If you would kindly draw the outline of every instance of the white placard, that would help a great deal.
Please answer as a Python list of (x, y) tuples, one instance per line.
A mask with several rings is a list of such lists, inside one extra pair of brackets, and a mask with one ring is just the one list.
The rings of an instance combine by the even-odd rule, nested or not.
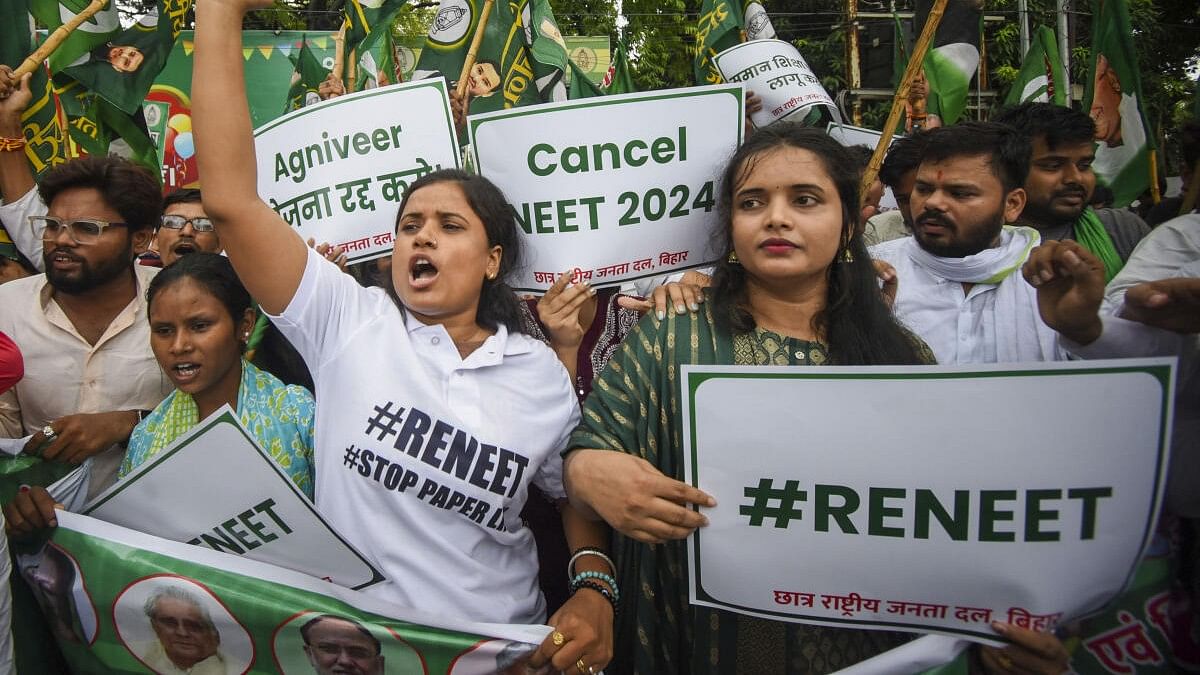
[(714, 496), (719, 506), (704, 510), (710, 523), (688, 539), (692, 603), (786, 621), (944, 633), (980, 639), (996, 639), (989, 622), (997, 620), (1040, 630), (1100, 609), (1126, 586), (1151, 537), (1165, 481), (1173, 391), (1173, 359), (1028, 364), (1021, 367), (795, 368), (684, 366), (685, 480)]
[(304, 237), (345, 247), (349, 263), (377, 258), (391, 251), (399, 203), (409, 185), (418, 178), (439, 168), (458, 168), (460, 155), (444, 79), (438, 78), (387, 86), (331, 99), (298, 110), (270, 122), (255, 131), (259, 195)]
[(189, 543), (298, 571), (356, 590), (385, 580), (382, 574), (324, 521), (311, 503), (243, 427), (229, 405), (225, 405), (85, 506), (83, 514), (143, 533), (175, 541)]
[(503, 190), (525, 235), (526, 265), (511, 282), (518, 290), (539, 291), (547, 289), (562, 271), (576, 270), (576, 277), (598, 287), (710, 265), (711, 230), (719, 223), (716, 206), (720, 171), (740, 142), (744, 123), (743, 91), (741, 85), (720, 85), (602, 97), (528, 107), (470, 116), (469, 124), (475, 167)]
[(715, 55), (712, 60), (727, 82), (740, 82), (762, 99), (762, 109), (750, 116), (755, 127), (762, 127), (794, 115), (800, 120), (814, 105), (825, 105), (833, 117), (840, 122), (840, 114), (832, 100), (797, 49), (787, 41), (770, 39), (742, 42)]

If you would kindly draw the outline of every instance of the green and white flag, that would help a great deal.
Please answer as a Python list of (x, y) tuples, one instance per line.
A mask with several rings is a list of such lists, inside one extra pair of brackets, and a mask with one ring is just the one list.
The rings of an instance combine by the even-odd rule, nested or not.
[(133, 114), (128, 114), (94, 91), (88, 89), (78, 82), (62, 77), (56, 79), (56, 94), (67, 119), (69, 137), (73, 147), (72, 156), (82, 154), (99, 155), (116, 154), (131, 160), (145, 168), (161, 183), (161, 163), (159, 159), (157, 145), (151, 140), (145, 121), (142, 106), (138, 106)]
[(720, 83), (722, 78), (713, 61), (713, 57), (718, 53), (741, 42), (743, 21), (740, 3), (733, 0), (704, 0), (696, 26), (695, 43), (693, 47), (693, 67), (696, 84), (702, 85)]
[(633, 81), (627, 55), (627, 50), (623, 42), (619, 42), (614, 50), (609, 68), (600, 86), (604, 93), (615, 94), (634, 93), (638, 91)]
[[(979, 66), (982, 11), (973, 3), (962, 0), (948, 2), (931, 48), (926, 53), (923, 64), (925, 77), (929, 87), (927, 111), (940, 117), (943, 125), (953, 124), (960, 120), (966, 107), (970, 84)], [(917, 0), (913, 26), (918, 34), (923, 27), (933, 4), (933, 0)]]
[(595, 97), (605, 95), (605, 92), (588, 78), (586, 73), (572, 60), (569, 64), (571, 72), (571, 79), (568, 94), (569, 99), (572, 100)]
[[(482, 27), (485, 32), (477, 54), (477, 59), (469, 74), (468, 112), (474, 114), (540, 103), (533, 66), (524, 36), (525, 29), (519, 17), (512, 12), (508, 2), (501, 0), (493, 3), (486, 25)], [(417, 79), (440, 74), (453, 84), (461, 73), (472, 38), (478, 27), (479, 12), (485, 0), (442, 0), (428, 34), (413, 77)]]
[(542, 102), (560, 101), (568, 99), (564, 76), (570, 61), (567, 47), (552, 11), (549, 0), (518, 0), (520, 19), (525, 29), (526, 42), (531, 56), (536, 85)]
[(402, 74), (397, 66), (396, 46), (390, 29), (378, 31), (369, 41), (370, 47), (359, 46), (358, 55), (358, 70), (356, 90), (370, 89), (402, 81)]
[(1049, 102), (1063, 106), (1068, 106), (1065, 76), (1054, 31), (1045, 26), (1037, 26), (1031, 44), (1017, 77), (1012, 84), (1005, 101), (1005, 105), (1014, 105), (1027, 102)]
[[(84, 673), (194, 672), (298, 675), (312, 672), (321, 655), (314, 644), (324, 630), (350, 629), (356, 637), (343, 645), (343, 654), (355, 654), (363, 673), (496, 673), (523, 662), (551, 629), (545, 626), (472, 623), (400, 607), (304, 574), (197, 546), (168, 541), (73, 513), (63, 511), (49, 541), (15, 550), (18, 568), (32, 588), (72, 672)], [(202, 623), (192, 618), (196, 613), (210, 620)]]
[[(22, 115), (22, 130), (26, 140), (25, 153), (36, 176), (69, 158), (69, 149), (65, 130), (66, 120), (61, 116), (55, 95), (44, 67), (39, 67), (34, 73), (30, 85), (34, 98)], [(35, 48), (33, 25), (28, 5), (25, 0), (3, 0), (0, 4), (0, 63), (16, 69)]]
[(344, 48), (346, 55), (355, 50), (363, 51), (371, 48), (378, 37), (389, 32), (392, 23), (401, 9), (407, 4), (407, 0), (346, 0), (345, 11), (346, 30)]
[[(57, 73), (88, 54), (94, 49), (100, 47), (113, 40), (122, 32), (117, 4), (110, 1), (107, 5), (69, 34), (62, 44), (52, 53), (48, 60), (51, 71)], [(89, 0), (30, 0), (29, 7), (38, 24), (52, 33), (55, 29), (71, 20), (89, 6)]]
[(319, 102), (318, 88), (323, 80), (328, 76), (330, 71), (323, 67), (310, 48), (306, 38), (302, 40), (301, 50), (289, 56), (295, 68), (288, 93), (288, 98), (285, 111), (292, 111), (314, 103)]
[(71, 77), (130, 116), (137, 113), (154, 81), (165, 65), (191, 6), (191, 0), (159, 0), (157, 6), (130, 27), (113, 34), (106, 34), (105, 39), (66, 64), (60, 59), (55, 67), (57, 52), (51, 59), (51, 71)]
[(1122, 207), (1137, 199), (1150, 185), (1150, 151), (1155, 148), (1154, 137), (1144, 115), (1138, 63), (1126, 0), (1093, 0), (1092, 68), (1083, 102), (1096, 124), (1096, 156), (1093, 168), (1100, 183), (1109, 187), (1114, 195), (1114, 206)]

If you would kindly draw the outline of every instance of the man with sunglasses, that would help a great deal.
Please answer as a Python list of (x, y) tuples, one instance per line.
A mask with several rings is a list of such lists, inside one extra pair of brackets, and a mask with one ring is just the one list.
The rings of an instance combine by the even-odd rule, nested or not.
[(170, 193), (164, 198), (164, 214), (161, 219), (155, 238), (156, 245), (163, 267), (169, 267), (183, 255), (194, 252), (220, 253), (222, 249), (219, 238), (202, 207), (200, 190), (184, 188)]

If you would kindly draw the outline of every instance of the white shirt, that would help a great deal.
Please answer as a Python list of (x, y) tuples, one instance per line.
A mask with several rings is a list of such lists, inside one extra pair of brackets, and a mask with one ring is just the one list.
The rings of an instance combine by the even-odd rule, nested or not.
[[(173, 388), (151, 352), (146, 289), (158, 269), (133, 264), (136, 284), (135, 297), (111, 322), (94, 345), (83, 338), (55, 300), (45, 275), (37, 275), (0, 285), (0, 329), (20, 347), (25, 363), (25, 376), (15, 387), (0, 395), (0, 437), (21, 438), (66, 415), (124, 410), (153, 410)], [(96, 456), (89, 485), (89, 496), (112, 484), (124, 451), (116, 445)]]
[(4, 226), (17, 249), (40, 271), (44, 272), (42, 234), (40, 230), (35, 232), (28, 221), (29, 216), (46, 215), (47, 209), (36, 188), (32, 188), (24, 195), (15, 201), (5, 204), (0, 204), (0, 221)]
[(545, 602), (538, 588), (536, 551), (532, 535), (519, 518), (531, 481), (552, 498), (563, 498), (561, 451), (580, 415), (566, 370), (544, 344), (501, 328), (464, 360), (442, 325), (426, 325), (400, 310), (381, 288), (364, 288), (311, 250), (301, 284), (282, 316), (272, 318), (305, 359), (315, 383), (317, 401), (315, 502), (321, 514), (356, 548), (376, 561), (390, 580), (364, 591), (404, 606), (485, 622), (532, 623), (545, 620)]
[[(891, 263), (897, 273), (898, 287), (893, 309), (896, 318), (928, 344), (934, 353), (938, 364), (999, 363), (997, 327), (1007, 318), (998, 314), (996, 304), (998, 284), (977, 283), (965, 294), (961, 283), (936, 276), (927, 268), (917, 264), (909, 254), (911, 248), (919, 246), (914, 237), (903, 237), (870, 248), (871, 257)], [(1036, 290), (1028, 286), (1028, 291), (1021, 296), (1028, 312), (1036, 312)], [(1001, 283), (1027, 285), (1018, 269)], [(1056, 347), (1053, 361), (1068, 359), (1066, 351)]]

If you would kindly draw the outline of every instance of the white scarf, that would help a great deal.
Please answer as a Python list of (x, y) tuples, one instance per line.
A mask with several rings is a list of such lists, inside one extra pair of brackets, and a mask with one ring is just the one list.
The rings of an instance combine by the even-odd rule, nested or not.
[(1040, 235), (1036, 230), (1026, 227), (1004, 226), (999, 246), (962, 258), (937, 257), (918, 246), (910, 246), (910, 256), (914, 263), (935, 275), (953, 282), (997, 285), (994, 305), (997, 359), (1000, 363), (1048, 361), (1059, 360), (1058, 334), (1043, 323), (1039, 313), (1036, 290), (1024, 280), (1019, 271), (1032, 249), (1040, 243)]

